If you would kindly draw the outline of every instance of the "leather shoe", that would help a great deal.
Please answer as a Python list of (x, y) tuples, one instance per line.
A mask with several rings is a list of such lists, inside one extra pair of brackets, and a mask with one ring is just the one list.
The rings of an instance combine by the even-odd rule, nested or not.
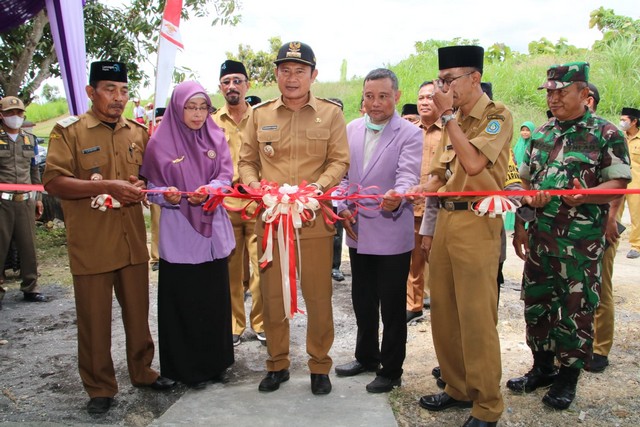
[(474, 405), (472, 401), (460, 401), (455, 399), (450, 396), (445, 392), (442, 392), (437, 394), (431, 395), (426, 395), (420, 398), (419, 403), (421, 407), (430, 411), (440, 411), (455, 407), (460, 408), (470, 408)]
[(336, 281), (341, 282), (345, 280), (345, 278), (342, 272), (338, 269), (333, 269), (332, 272), (332, 279)]
[(366, 385), (366, 390), (371, 393), (384, 393), (392, 391), (394, 387), (395, 388), (401, 386), (401, 378), (391, 379), (378, 375), (372, 382)]
[(29, 293), (25, 292), (24, 295), (24, 300), (28, 302), (46, 302), (48, 301), (47, 297), (46, 297), (40, 293), (35, 292)]
[(596, 373), (600, 373), (604, 371), (609, 364), (608, 357), (595, 353), (593, 353), (592, 357), (585, 366), (584, 369), (589, 372)]
[(446, 386), (446, 382), (440, 377), (436, 379), (436, 383), (437, 387), (444, 390), (444, 389)]
[(163, 376), (158, 376), (156, 380), (152, 383), (147, 385), (147, 387), (149, 387), (157, 391), (167, 390), (173, 388), (176, 384), (176, 382), (168, 378), (162, 377)]
[(421, 318), (423, 316), (423, 312), (422, 311), (416, 312), (410, 311), (406, 311), (406, 322), (409, 323), (414, 320)]
[(95, 397), (91, 398), (87, 405), (87, 412), (90, 414), (103, 414), (107, 412), (110, 408), (113, 402), (113, 398), (107, 397)]
[(432, 376), (437, 379), (441, 377), (441, 371), (440, 366), (437, 366), (433, 368), (431, 374), (432, 372)]
[(281, 383), (285, 382), (289, 380), (290, 376), (288, 369), (284, 369), (279, 371), (269, 371), (265, 377), (259, 384), (259, 391), (269, 392), (274, 391), (279, 389)]
[(463, 427), (493, 427), (497, 426), (497, 422), (489, 422), (481, 420), (478, 419), (472, 416), (470, 416), (463, 425)]
[(543, 372), (540, 368), (534, 367), (522, 377), (513, 378), (507, 381), (506, 385), (511, 391), (519, 393), (529, 393), (539, 388), (551, 386), (557, 376), (557, 371), (555, 370), (548, 374)]
[(313, 372), (310, 376), (311, 380), (311, 390), (314, 395), (325, 395), (331, 393), (332, 387), (328, 374), (313, 374)]
[(345, 376), (343, 377), (354, 376), (366, 372), (372, 372), (378, 369), (379, 365), (371, 366), (366, 366), (362, 364), (359, 361), (355, 360), (345, 364), (339, 365), (335, 367), (335, 373), (339, 376)]

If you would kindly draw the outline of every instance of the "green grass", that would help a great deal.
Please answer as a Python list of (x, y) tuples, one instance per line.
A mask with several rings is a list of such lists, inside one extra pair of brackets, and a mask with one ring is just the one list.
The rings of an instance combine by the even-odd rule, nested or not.
[(58, 99), (60, 100), (43, 104), (31, 103), (26, 109), (26, 115), (27, 119), (35, 123), (46, 121), (69, 113), (69, 111), (66, 99)]

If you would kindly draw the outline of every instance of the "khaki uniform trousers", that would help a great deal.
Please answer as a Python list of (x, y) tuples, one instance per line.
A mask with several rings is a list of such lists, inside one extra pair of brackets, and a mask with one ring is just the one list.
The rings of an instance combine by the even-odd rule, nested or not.
[[(37, 281), (37, 261), (35, 245), (35, 201), (32, 199), (21, 201), (0, 200), (0, 257), (3, 266), (11, 243), (12, 235), (15, 239), (16, 245), (20, 261), (20, 275), (22, 280), (20, 290), (25, 293), (30, 293), (39, 292)], [(4, 297), (5, 291), (0, 285), (0, 301)]]
[(498, 420), (505, 407), (500, 390), (501, 370), (500, 342), (497, 330), (497, 292), (496, 281), (500, 250), (500, 233), (503, 226), (502, 218), (479, 217), (471, 211), (448, 211), (440, 209), (437, 219), (430, 259), (429, 285), (432, 300), (431, 313), (433, 340), (443, 379), (447, 384), (445, 392), (456, 400), (474, 401), (471, 415), (482, 420), (492, 422)]
[(429, 297), (428, 286), (429, 265), (424, 256), (424, 252), (421, 247), (422, 237), (419, 233), (423, 217), (415, 217), (414, 228), (415, 246), (411, 254), (411, 262), (409, 274), (407, 282), (407, 294), (406, 311), (417, 312), (422, 311), (424, 302), (425, 295)]
[(631, 227), (629, 236), (629, 240), (631, 247), (631, 249), (635, 249), (636, 251), (640, 251), (640, 194), (629, 194), (625, 196), (629, 211), (631, 222)]
[[(594, 329), (593, 352), (603, 356), (608, 356), (613, 344), (614, 332), (614, 325), (615, 309), (613, 297), (613, 284), (612, 279), (615, 256), (620, 242), (620, 238), (616, 243), (607, 247), (604, 252), (602, 264), (602, 277), (600, 293), (600, 301), (594, 316)], [(624, 199), (622, 205), (618, 211), (617, 219), (619, 222), (624, 211)]]
[(159, 239), (159, 223), (160, 219), (161, 209), (160, 205), (154, 204), (150, 204), (151, 228), (151, 234), (150, 257), (150, 263), (158, 263), (160, 258), (159, 257), (159, 251), (158, 247)]
[[(332, 282), (331, 275), (333, 244), (333, 236), (300, 239), (302, 263), (301, 281), (300, 285), (304, 301), (297, 300), (300, 308), (304, 307), (307, 318), (306, 350), (310, 357), (308, 364), (311, 374), (329, 374), (333, 362), (328, 354), (334, 339), (334, 328), (332, 310)], [(274, 239), (273, 262), (261, 271), (260, 282), (263, 299), (264, 330), (267, 340), (268, 359), (266, 365), (268, 371), (277, 371), (289, 368), (290, 324), (284, 312), (279, 253), (276, 240)], [(262, 245), (258, 245), (260, 257), (262, 255)]]
[(235, 250), (229, 258), (229, 269), (232, 317), (232, 334), (241, 336), (246, 327), (246, 319), (244, 299), (245, 292), (243, 283), (244, 273), (244, 256), (246, 247), (251, 267), (249, 279), (249, 289), (251, 293), (252, 303), (250, 315), (251, 328), (257, 333), (263, 332), (263, 305), (260, 284), (257, 237), (254, 232), (255, 228), (255, 220), (243, 220), (240, 212), (227, 211), (233, 227), (236, 244)]
[(159, 374), (150, 367), (154, 356), (154, 344), (150, 333), (148, 321), (149, 308), (148, 263), (124, 266), (118, 270), (101, 274), (73, 276), (77, 317), (78, 339), (78, 356), (80, 375), (85, 389), (90, 397), (113, 397), (118, 390), (111, 353), (112, 298), (113, 290), (121, 308), (126, 338), (126, 351), (128, 370), (131, 382), (135, 386), (141, 386), (153, 383)]

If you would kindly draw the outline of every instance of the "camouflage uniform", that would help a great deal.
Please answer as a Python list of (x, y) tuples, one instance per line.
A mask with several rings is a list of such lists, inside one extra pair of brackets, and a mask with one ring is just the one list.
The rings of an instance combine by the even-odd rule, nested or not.
[[(572, 207), (564, 203), (559, 196), (554, 196), (545, 207), (537, 209), (537, 218), (530, 224), (529, 243), (530, 251), (524, 267), (523, 283), (525, 303), (525, 318), (527, 326), (527, 342), (532, 351), (554, 351), (563, 366), (582, 368), (590, 356), (593, 339), (593, 316), (599, 301), (601, 265), (604, 248), (604, 235), (609, 204), (588, 204)], [(535, 132), (520, 169), (520, 176), (529, 182), (532, 190), (573, 189), (573, 179), (577, 178), (584, 187), (590, 188), (612, 179), (630, 179), (629, 156), (623, 135), (613, 124), (587, 111), (582, 118), (562, 123), (553, 118)]]

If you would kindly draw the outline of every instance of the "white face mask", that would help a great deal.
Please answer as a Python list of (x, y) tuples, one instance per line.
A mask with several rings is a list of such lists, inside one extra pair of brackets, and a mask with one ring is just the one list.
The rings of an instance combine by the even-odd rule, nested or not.
[(21, 117), (16, 115), (16, 116), (3, 117), (2, 120), (5, 125), (9, 128), (15, 130), (20, 129), (24, 121), (24, 117)]
[(631, 126), (630, 122), (624, 121), (621, 120), (619, 124), (619, 128), (623, 131), (625, 131), (629, 130), (630, 126)]

